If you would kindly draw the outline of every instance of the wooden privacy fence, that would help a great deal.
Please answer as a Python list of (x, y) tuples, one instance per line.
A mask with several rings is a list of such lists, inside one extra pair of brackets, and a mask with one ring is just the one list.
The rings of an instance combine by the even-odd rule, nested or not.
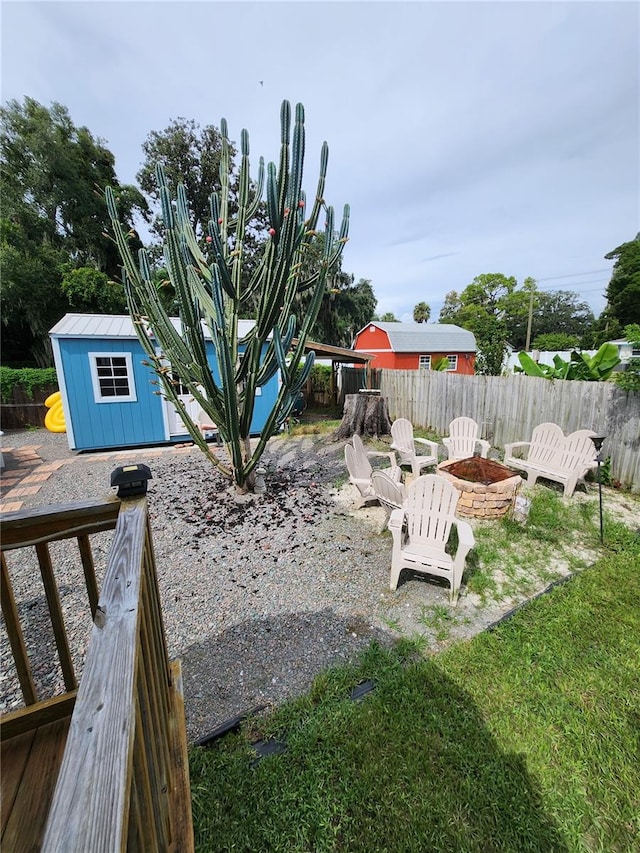
[[(145, 496), (125, 500), (96, 501), (8, 514), (2, 518), (2, 611), (25, 706), (2, 716), (2, 849), (16, 853), (29, 850), (56, 851), (193, 851), (193, 843), (184, 712), (180, 664), (168, 660)], [(87, 590), (87, 615), (93, 616), (93, 626), (82, 677), (78, 687), (48, 543), (77, 539)], [(39, 602), (34, 583), (26, 603), (14, 594), (7, 552), (34, 547), (44, 589), (43, 601)], [(89, 534), (115, 528), (103, 586), (99, 600)], [(50, 665), (61, 669), (65, 692), (60, 695), (39, 695), (33, 665), (42, 671), (45, 658), (53, 655)], [(30, 621), (47, 609), (55, 643), (48, 643), (47, 631), (36, 631), (38, 644), (30, 657), (24, 635), (34, 633)], [(29, 606), (34, 600), (47, 608)]]
[(605, 457), (611, 457), (611, 477), (636, 491), (640, 491), (640, 394), (623, 392), (614, 382), (553, 381), (519, 374), (501, 377), (485, 376), (470, 376), (434, 371), (385, 370), (380, 371), (380, 391), (387, 400), (391, 418), (407, 417), (414, 425), (432, 429), (441, 435), (447, 435), (449, 423), (457, 416), (469, 416), (480, 424), (482, 437), (490, 441), (493, 446), (501, 448), (508, 442), (530, 439), (533, 428), (540, 423), (550, 421), (556, 423), (567, 433), (584, 427), (607, 437), (603, 450)]
[(340, 379), (340, 391), (338, 401), (342, 405), (346, 396), (350, 394), (357, 394), (360, 390), (369, 389), (380, 389), (380, 378), (382, 370), (368, 367), (364, 368), (347, 368), (342, 365)]
[(0, 402), (0, 428), (4, 430), (11, 429), (20, 429), (29, 426), (43, 426), (47, 410), (44, 403), (48, 396), (58, 389), (58, 385), (54, 383), (34, 389), (32, 396), (26, 391), (18, 386), (13, 387), (10, 400)]

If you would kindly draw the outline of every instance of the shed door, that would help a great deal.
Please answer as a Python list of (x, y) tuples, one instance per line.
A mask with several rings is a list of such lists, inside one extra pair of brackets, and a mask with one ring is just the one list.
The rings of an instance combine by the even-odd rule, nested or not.
[[(181, 385), (179, 376), (174, 373), (172, 378), (178, 382), (178, 397), (185, 406), (189, 414), (196, 424), (200, 410), (200, 406), (194, 399), (187, 388)], [(179, 413), (170, 401), (166, 401), (169, 430), (169, 436), (184, 435), (187, 431), (183, 421)]]

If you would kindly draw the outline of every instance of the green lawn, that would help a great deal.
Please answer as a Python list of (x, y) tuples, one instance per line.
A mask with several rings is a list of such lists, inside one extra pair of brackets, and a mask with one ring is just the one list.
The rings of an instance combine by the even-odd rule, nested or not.
[[(515, 851), (640, 851), (640, 539), (625, 528), (613, 526), (607, 530), (608, 552), (597, 565), (531, 602), (495, 629), (433, 657), (423, 657), (410, 642), (402, 642), (391, 652), (372, 645), (357, 666), (332, 670), (319, 677), (309, 695), (280, 709), (266, 721), (254, 722), (242, 734), (229, 736), (208, 749), (191, 750), (191, 778), (197, 850), (296, 851)], [(288, 751), (251, 765), (255, 755), (249, 743), (264, 736), (287, 741)], [(359, 703), (348, 699), (352, 686), (372, 677), (377, 688)]]

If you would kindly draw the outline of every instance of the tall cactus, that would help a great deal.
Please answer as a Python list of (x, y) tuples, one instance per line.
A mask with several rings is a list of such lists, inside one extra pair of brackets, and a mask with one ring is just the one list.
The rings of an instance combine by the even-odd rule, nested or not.
[[(256, 182), (250, 180), (248, 131), (241, 130), (241, 156), (236, 199), (231, 199), (233, 166), (226, 121), (222, 120), (221, 192), (210, 195), (210, 214), (205, 246), (200, 245), (191, 225), (184, 186), (178, 185), (176, 198), (172, 199), (162, 166), (156, 166), (164, 227), (164, 260), (178, 303), (180, 326), (177, 330), (158, 297), (146, 251), (140, 250), (137, 263), (129, 249), (127, 237), (118, 218), (113, 190), (107, 186), (105, 196), (114, 234), (123, 262), (123, 280), (130, 313), (150, 366), (158, 376), (159, 393), (177, 408), (191, 437), (204, 454), (243, 491), (254, 489), (255, 469), (269, 438), (281, 428), (313, 366), (313, 353), (304, 354), (305, 341), (317, 317), (329, 269), (336, 263), (348, 238), (349, 208), (346, 204), (339, 233), (334, 230), (334, 211), (323, 199), (328, 157), (327, 143), (323, 143), (315, 198), (308, 212), (302, 184), (305, 147), (304, 108), (298, 103), (291, 137), (291, 105), (285, 100), (281, 107), (281, 141), (279, 165), (269, 162), (266, 171), (266, 206), (270, 236), (261, 246), (262, 256), (249, 277), (246, 273), (245, 243), (248, 227), (263, 198), (265, 165), (262, 157)], [(230, 464), (223, 463), (211, 450), (180, 399), (174, 373), (218, 428), (228, 450)], [(256, 389), (279, 372), (281, 379), (279, 394), (253, 451), (249, 441)], [(324, 209), (324, 253), (311, 274), (303, 261), (306, 249), (318, 235), (317, 223)], [(310, 305), (299, 330), (293, 310), (297, 293), (311, 290)], [(248, 304), (256, 305), (254, 327), (240, 340), (237, 322)], [(204, 328), (209, 331), (215, 348), (220, 379), (217, 383), (207, 361)]]

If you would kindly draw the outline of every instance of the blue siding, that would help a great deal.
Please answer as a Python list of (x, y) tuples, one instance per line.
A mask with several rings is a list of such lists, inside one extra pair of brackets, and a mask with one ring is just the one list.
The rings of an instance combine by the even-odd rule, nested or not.
[[(251, 434), (260, 434), (274, 405), (278, 395), (279, 387), (279, 374), (276, 374), (269, 382), (261, 387), (261, 392), (260, 396), (256, 396), (254, 410), (250, 428)], [(262, 355), (264, 356), (267, 348), (265, 344)]]
[[(145, 358), (145, 354), (137, 339), (88, 337), (76, 338), (60, 336), (58, 340), (76, 449), (83, 450), (167, 443), (163, 413), (163, 399), (155, 393), (157, 386), (150, 384), (155, 378), (154, 372), (140, 364)], [(131, 354), (137, 400), (128, 402), (95, 402), (89, 353), (97, 352)], [(261, 394), (256, 398), (251, 428), (252, 435), (260, 434), (278, 395), (279, 382), (276, 374), (261, 390)], [(215, 381), (219, 383), (220, 379), (213, 342), (207, 341), (207, 356)]]
[[(251, 435), (260, 435), (278, 395), (279, 387), (278, 373), (261, 389), (261, 394), (256, 397), (250, 431)], [(206, 351), (209, 366), (216, 384), (221, 384), (214, 344), (210, 341), (206, 341)], [(266, 353), (268, 345), (264, 344), (262, 355)], [(184, 432), (184, 436), (189, 438), (188, 433)]]
[[(145, 354), (137, 340), (59, 338), (59, 341), (76, 449), (93, 449), (163, 442), (165, 438), (161, 398), (153, 393), (155, 387), (150, 385), (154, 373), (141, 364)], [(92, 383), (89, 353), (98, 352), (131, 354), (137, 400), (129, 402), (96, 402)]]

